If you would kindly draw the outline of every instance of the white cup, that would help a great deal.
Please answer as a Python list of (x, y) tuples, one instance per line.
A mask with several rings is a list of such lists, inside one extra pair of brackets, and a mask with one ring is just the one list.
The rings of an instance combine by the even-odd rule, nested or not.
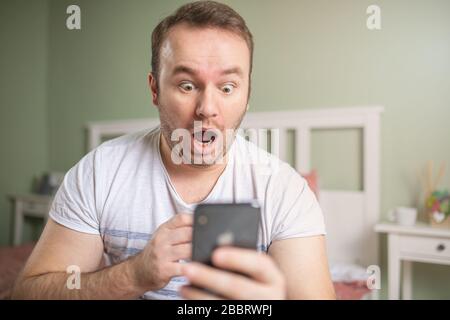
[(388, 217), (389, 221), (395, 222), (400, 225), (407, 226), (412, 226), (416, 223), (417, 215), (417, 210), (416, 208), (406, 207), (397, 207), (389, 212)]

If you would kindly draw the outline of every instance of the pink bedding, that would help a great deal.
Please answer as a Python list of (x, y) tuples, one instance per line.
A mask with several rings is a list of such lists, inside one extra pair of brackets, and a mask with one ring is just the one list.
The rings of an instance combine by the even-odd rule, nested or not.
[(31, 253), (35, 244), (33, 243), (26, 244), (14, 247), (0, 247), (0, 299), (8, 299), (10, 295), (11, 290), (15, 280), (23, 267), (28, 257)]

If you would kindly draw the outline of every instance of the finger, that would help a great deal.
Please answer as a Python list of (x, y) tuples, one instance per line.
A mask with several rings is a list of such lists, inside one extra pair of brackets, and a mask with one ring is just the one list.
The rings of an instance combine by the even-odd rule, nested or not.
[(176, 229), (172, 229), (169, 231), (167, 236), (169, 240), (169, 243), (173, 245), (184, 243), (188, 243), (192, 242), (192, 229), (191, 225), (186, 227), (181, 227)]
[(168, 221), (167, 220), (166, 225), (169, 229), (173, 229), (186, 226), (192, 226), (193, 221), (193, 217), (192, 214), (182, 213), (178, 213), (172, 218)]
[(187, 277), (190, 283), (195, 286), (207, 289), (229, 299), (260, 299), (268, 295), (267, 288), (257, 282), (243, 276), (221, 270), (198, 263), (190, 263), (188, 264), (182, 265), (182, 274)]
[(186, 244), (182, 244), (176, 245), (171, 247), (170, 258), (171, 261), (186, 260), (191, 258), (192, 252), (192, 246), (191, 242)]
[(223, 247), (213, 251), (212, 262), (216, 267), (233, 271), (245, 274), (258, 281), (265, 283), (273, 283), (275, 284), (282, 283), (283, 279), (281, 272), (275, 264), (270, 256), (253, 250), (233, 247)]
[(179, 292), (182, 297), (186, 299), (197, 300), (219, 300), (222, 298), (219, 298), (219, 297), (202, 290), (194, 288), (191, 286), (181, 286)]

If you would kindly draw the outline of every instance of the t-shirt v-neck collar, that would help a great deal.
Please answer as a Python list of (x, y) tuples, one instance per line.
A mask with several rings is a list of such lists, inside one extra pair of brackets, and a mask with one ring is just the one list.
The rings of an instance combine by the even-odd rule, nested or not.
[(233, 154), (235, 141), (234, 140), (232, 145), (228, 151), (228, 160), (224, 170), (223, 170), (218, 179), (209, 193), (204, 199), (198, 202), (192, 203), (186, 203), (177, 191), (170, 178), (170, 176), (163, 162), (160, 147), (161, 131), (159, 130), (157, 137), (155, 140), (155, 147), (158, 157), (159, 163), (163, 170), (166, 182), (169, 186), (169, 188), (175, 199), (182, 207), (193, 211), (198, 204), (206, 203), (213, 198), (226, 176), (233, 166), (234, 158)]

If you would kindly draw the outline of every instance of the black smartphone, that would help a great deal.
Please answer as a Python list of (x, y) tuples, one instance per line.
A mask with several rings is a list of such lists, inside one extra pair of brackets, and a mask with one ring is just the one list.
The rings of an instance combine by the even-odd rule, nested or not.
[(228, 204), (201, 204), (197, 206), (194, 213), (193, 244), (192, 260), (206, 264), (211, 265), (211, 257), (213, 250), (220, 246), (233, 246), (257, 250), (258, 230), (260, 219), (260, 208), (257, 204), (251, 203), (230, 203)]

